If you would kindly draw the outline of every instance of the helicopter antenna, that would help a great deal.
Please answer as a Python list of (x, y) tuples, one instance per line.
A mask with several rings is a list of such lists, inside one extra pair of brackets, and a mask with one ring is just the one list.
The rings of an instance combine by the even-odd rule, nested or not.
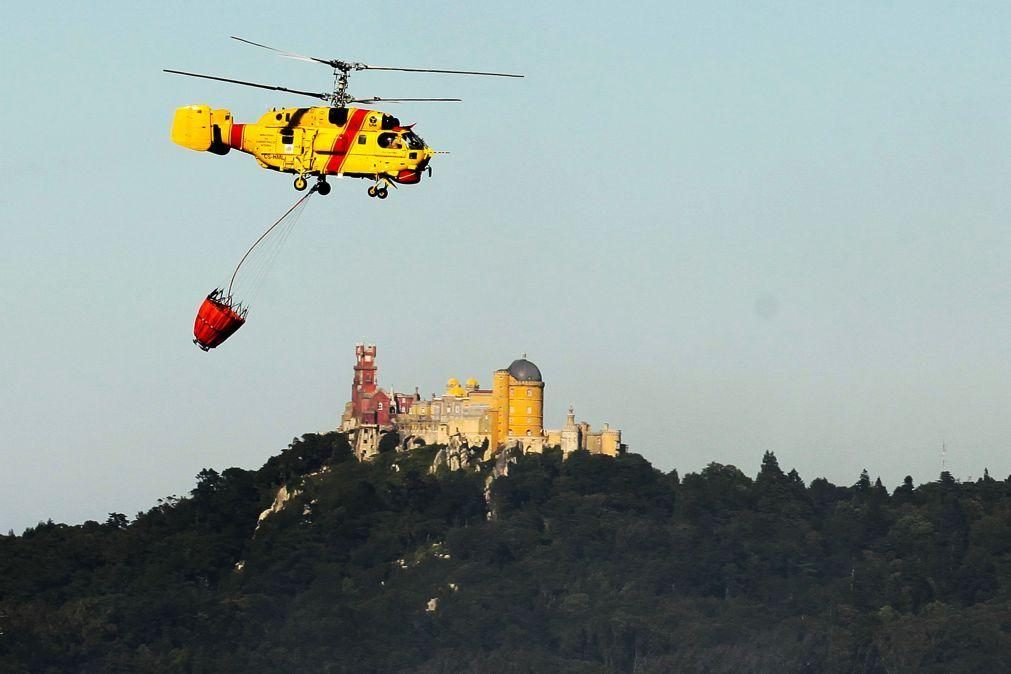
[(382, 99), (375, 97), (368, 99), (357, 99), (348, 93), (349, 79), (351, 71), (374, 70), (466, 75), (521, 78), (525, 75), (492, 72), (419, 68), (376, 66), (355, 62), (349, 62), (336, 59), (326, 59), (293, 53), (236, 36), (229, 36), (235, 40), (253, 46), (272, 51), (286, 58), (318, 63), (329, 66), (333, 69), (334, 80), (333, 91), (328, 98), (331, 105), (342, 107), (354, 102), (368, 103), (382, 101), (386, 102), (409, 101), (458, 101), (462, 99), (450, 98), (424, 99)]

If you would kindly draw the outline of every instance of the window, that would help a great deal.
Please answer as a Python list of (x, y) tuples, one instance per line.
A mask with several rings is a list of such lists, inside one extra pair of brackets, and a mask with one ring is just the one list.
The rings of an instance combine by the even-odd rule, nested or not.
[(384, 403), (380, 402), (378, 403), (377, 404), (377, 410), (380, 411), (383, 409), (383, 404)]
[(407, 131), (403, 137), (406, 142), (408, 148), (412, 150), (421, 150), (425, 148), (425, 143), (423, 139), (412, 131)]
[(532, 397), (532, 390), (531, 388), (527, 388), (526, 391), (526, 396), (528, 397)]
[(380, 134), (377, 139), (378, 144), (381, 148), (399, 150), (403, 149), (403, 143), (400, 136), (396, 133), (389, 132)]
[(531, 415), (532, 413), (532, 409), (531, 407), (527, 407), (526, 413), (528, 414), (526, 415)]
[(358, 145), (362, 145), (366, 144), (366, 134), (362, 134), (358, 136)]
[(328, 122), (337, 126), (344, 126), (347, 124), (348, 116), (348, 112), (347, 108), (330, 108), (328, 114)]

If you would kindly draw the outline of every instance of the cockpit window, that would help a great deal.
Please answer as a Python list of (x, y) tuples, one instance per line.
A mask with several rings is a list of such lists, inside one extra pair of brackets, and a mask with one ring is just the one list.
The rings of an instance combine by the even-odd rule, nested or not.
[(387, 149), (403, 149), (403, 143), (398, 134), (390, 132), (391, 133), (383, 133), (378, 136), (377, 141), (379, 147)]
[(408, 131), (403, 136), (409, 149), (416, 150), (420, 150), (425, 148), (425, 144), (423, 139), (412, 131)]

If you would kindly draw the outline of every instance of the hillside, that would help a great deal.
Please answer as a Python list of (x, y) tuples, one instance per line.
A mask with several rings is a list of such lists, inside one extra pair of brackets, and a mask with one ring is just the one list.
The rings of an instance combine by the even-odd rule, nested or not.
[(915, 487), (910, 479), (891, 493), (862, 474), (853, 486), (838, 487), (818, 478), (806, 485), (794, 471), (785, 474), (768, 452), (754, 480), (733, 466), (712, 464), (696, 475), (661, 474), (640, 456), (533, 454), (452, 471), (443, 465), (431, 474), (438, 448), (383, 453), (371, 464), (354, 461), (344, 435), (305, 435), (257, 471), (204, 469), (189, 497), (167, 499), (132, 520), (119, 514), (77, 526), (45, 523), (16, 536), (0, 536), (0, 672), (392, 672), (609, 672), (730, 671), (931, 672), (1011, 670), (1011, 479), (959, 483), (949, 476)]

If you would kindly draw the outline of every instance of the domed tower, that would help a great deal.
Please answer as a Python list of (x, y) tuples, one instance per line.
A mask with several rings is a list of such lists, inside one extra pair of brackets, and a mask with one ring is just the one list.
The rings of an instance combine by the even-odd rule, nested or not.
[(466, 395), (466, 392), (464, 388), (460, 386), (459, 380), (455, 378), (451, 378), (447, 381), (446, 388), (446, 395), (457, 397), (462, 397)]
[(539, 368), (533, 363), (525, 358), (525, 353), (523, 358), (515, 360), (507, 370), (509, 376), (508, 391), (508, 413), (507, 436), (516, 437), (543, 437), (543, 396), (544, 384)]

